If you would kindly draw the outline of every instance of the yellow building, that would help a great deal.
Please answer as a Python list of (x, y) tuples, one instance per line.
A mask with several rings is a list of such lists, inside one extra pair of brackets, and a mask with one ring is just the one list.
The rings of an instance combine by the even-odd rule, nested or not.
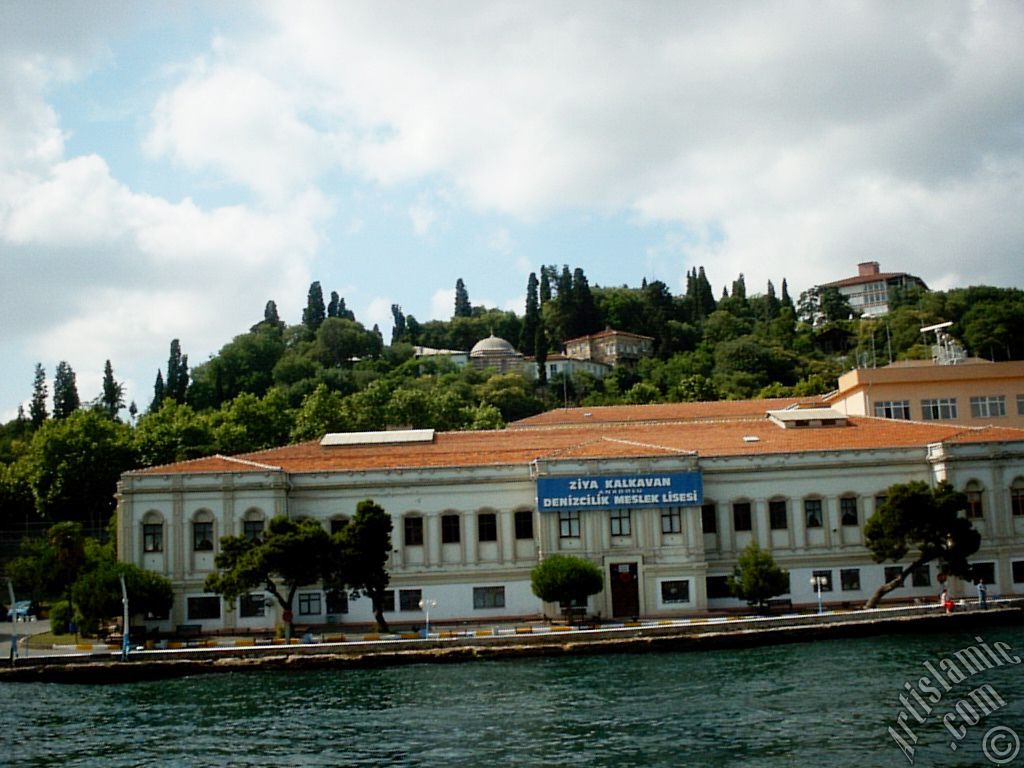
[(1022, 428), (1024, 424), (1024, 360), (996, 363), (975, 359), (953, 365), (942, 365), (932, 361), (906, 361), (879, 368), (853, 370), (840, 377), (838, 392), (825, 398), (831, 407), (849, 416), (865, 416), (920, 421), (942, 421), (976, 426), (991, 425)]

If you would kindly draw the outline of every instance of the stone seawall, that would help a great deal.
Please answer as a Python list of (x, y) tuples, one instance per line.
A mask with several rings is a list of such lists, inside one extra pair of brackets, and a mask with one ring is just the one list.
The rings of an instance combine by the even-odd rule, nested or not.
[(84, 684), (112, 684), (176, 678), (192, 675), (267, 670), (314, 670), (379, 667), (423, 663), (446, 663), (557, 655), (713, 650), (891, 634), (972, 629), (991, 625), (1024, 623), (1024, 600), (1013, 600), (986, 611), (974, 610), (946, 615), (933, 607), (718, 621), (695, 621), (689, 624), (663, 623), (569, 631), (422, 639), (227, 648), (198, 648), (177, 650), (133, 652), (126, 662), (115, 656), (36, 656), (17, 660), (16, 665), (0, 669), (0, 682), (50, 682)]

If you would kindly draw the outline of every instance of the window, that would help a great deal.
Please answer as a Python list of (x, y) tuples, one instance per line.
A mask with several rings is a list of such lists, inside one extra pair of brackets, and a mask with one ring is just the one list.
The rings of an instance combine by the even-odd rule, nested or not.
[(239, 599), (239, 613), (240, 617), (245, 618), (261, 617), (265, 615), (265, 602), (264, 595), (260, 593), (250, 593), (242, 595)]
[[(349, 598), (348, 594), (345, 590), (327, 591), (325, 604), (327, 614), (332, 615), (347, 614), (349, 611)], [(391, 605), (393, 611), (393, 594), (392, 592)]]
[(715, 503), (708, 503), (701, 506), (701, 516), (703, 533), (712, 534), (717, 532), (717, 509)]
[(505, 588), (502, 586), (491, 586), (489, 587), (474, 587), (473, 592), (473, 609), (479, 609), (505, 608)]
[(969, 519), (979, 519), (983, 518), (983, 490), (979, 483), (972, 481), (967, 484), (965, 491), (967, 502), (966, 517)]
[(344, 516), (338, 516), (330, 519), (330, 532), (332, 535), (341, 533), (349, 523), (349, 519)]
[(1017, 406), (1017, 415), (1024, 415), (1024, 394), (1019, 394), (1016, 396)]
[(708, 600), (733, 597), (728, 586), (728, 576), (708, 576), (706, 579), (706, 591)]
[(395, 595), (394, 590), (385, 590), (381, 600), (381, 607), (383, 612), (395, 612)]
[(192, 621), (201, 620), (211, 620), (220, 619), (221, 615), (221, 604), (220, 597), (216, 596), (203, 596), (199, 597), (188, 597), (186, 603), (188, 620)]
[(879, 494), (874, 497), (874, 508), (876, 512), (880, 507), (886, 503), (887, 499), (887, 494)]
[(459, 543), (461, 538), (460, 531), (460, 517), (456, 514), (447, 514), (441, 516), (441, 536), (443, 544), (452, 544)]
[(492, 513), (480, 513), (477, 518), (478, 526), (478, 541), (483, 542), (493, 542), (497, 541), (497, 525), (496, 514)]
[(903, 570), (903, 566), (886, 566), (884, 569), (884, 580), (886, 584), (896, 579), (901, 576)]
[(913, 570), (911, 574), (911, 585), (914, 587), (926, 587), (931, 586), (931, 578), (929, 565), (925, 564)]
[(322, 605), (321, 594), (318, 592), (300, 592), (298, 595), (298, 612), (300, 616), (320, 615), (322, 611)]
[(751, 506), (750, 502), (737, 502), (732, 504), (734, 531), (748, 531), (752, 530)]
[(971, 564), (971, 574), (974, 581), (981, 580), (990, 585), (995, 583), (995, 564), (992, 562), (980, 562)]
[(661, 582), (661, 599), (663, 604), (669, 604), (690, 603), (690, 584), (689, 580), (673, 580)]
[(144, 552), (163, 552), (163, 540), (162, 533), (163, 525), (160, 523), (148, 523), (143, 525), (143, 548)]
[(261, 539), (264, 528), (264, 522), (261, 520), (247, 520), (243, 522), (243, 534), (246, 540), (250, 542), (257, 542)]
[(1024, 516), (1024, 479), (1017, 478), (1012, 485), (1010, 490), (1011, 508), (1013, 516)]
[(204, 521), (195, 521), (193, 524), (193, 548), (195, 552), (206, 551), (212, 551), (214, 547), (213, 542), (213, 523)]
[(1012, 563), (1012, 574), (1013, 582), (1018, 584), (1020, 583), (1024, 583), (1024, 561), (1016, 561)]
[(844, 591), (855, 591), (860, 589), (860, 570), (855, 568), (840, 570), (841, 589)]
[(559, 534), (560, 538), (580, 538), (580, 513), (576, 510), (563, 510), (559, 512)]
[(788, 527), (788, 521), (787, 504), (786, 500), (770, 500), (769, 507), (770, 528), (773, 530), (786, 530)]
[(404, 517), (404, 544), (407, 546), (421, 546), (423, 543), (423, 518), (418, 516)]
[(957, 418), (957, 402), (955, 398), (944, 398), (940, 399), (927, 399), (921, 401), (922, 411), (922, 419), (927, 420), (953, 419)]
[(907, 399), (900, 401), (883, 401), (874, 403), (874, 415), (881, 418), (909, 420), (911, 418), (910, 409), (910, 403)]
[(974, 418), (994, 418), (1006, 416), (1006, 409), (1005, 396), (1000, 395), (998, 396), (979, 396), (970, 398), (971, 416)]
[(612, 536), (631, 536), (631, 512), (627, 509), (616, 509), (611, 511), (610, 516), (610, 531)]
[(822, 527), (823, 522), (822, 509), (822, 501), (819, 499), (807, 499), (803, 501), (807, 528), (815, 528)]
[(399, 591), (399, 611), (417, 611), (421, 610), (419, 605), (422, 600), (422, 591), (418, 589), (403, 589)]
[(514, 516), (515, 530), (515, 535), (517, 540), (529, 539), (533, 539), (534, 535), (533, 530), (533, 515), (532, 511), (526, 510), (516, 511)]
[(681, 523), (682, 517), (680, 508), (668, 508), (661, 511), (661, 530), (663, 534), (676, 534), (681, 533)]
[(841, 524), (845, 526), (857, 526), (859, 522), (858, 517), (858, 512), (857, 497), (853, 496), (845, 496), (840, 498), (840, 512)]
[(813, 591), (817, 593), (820, 584), (820, 592), (830, 592), (833, 590), (832, 575), (832, 570), (814, 570), (812, 576), (816, 581), (813, 587)]

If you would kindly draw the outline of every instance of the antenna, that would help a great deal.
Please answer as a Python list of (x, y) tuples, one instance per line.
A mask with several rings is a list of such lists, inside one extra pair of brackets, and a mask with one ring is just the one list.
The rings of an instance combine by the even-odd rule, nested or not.
[(924, 334), (934, 332), (936, 337), (936, 344), (932, 346), (932, 352), (933, 360), (939, 365), (956, 365), (966, 360), (966, 352), (963, 346), (945, 331), (954, 324), (950, 321), (945, 322), (923, 327), (919, 330)]

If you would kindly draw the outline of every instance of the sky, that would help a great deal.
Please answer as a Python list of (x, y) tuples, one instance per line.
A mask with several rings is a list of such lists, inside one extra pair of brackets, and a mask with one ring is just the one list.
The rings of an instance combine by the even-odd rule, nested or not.
[(390, 336), (392, 303), (421, 321), (451, 317), (455, 281), (463, 278), (473, 304), (522, 311), (528, 274), (546, 264), (580, 266), (593, 286), (631, 285), (657, 278), (681, 294), (688, 269), (703, 265), (717, 293), (742, 273), (750, 295), (786, 278), (792, 295), (818, 283), (853, 275), (861, 260), (920, 276), (935, 290), (977, 284), (1024, 288), (1024, 4), (1017, 2), (742, 2), (466, 1), (71, 2), (0, 0), (0, 421), (9, 421), (31, 396), (35, 363), (43, 364), (50, 382), (59, 360), (72, 365), (83, 402), (98, 397), (105, 360), (143, 411), (175, 337), (194, 367), (257, 321), (272, 298), (285, 322), (298, 323), (311, 281), (343, 296), (359, 321)]

